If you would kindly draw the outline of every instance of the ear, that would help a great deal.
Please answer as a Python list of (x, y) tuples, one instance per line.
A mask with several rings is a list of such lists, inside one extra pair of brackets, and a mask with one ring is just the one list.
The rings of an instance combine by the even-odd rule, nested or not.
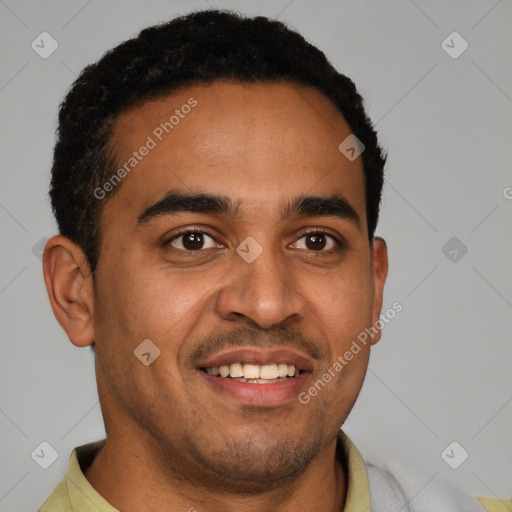
[(47, 241), (43, 256), (43, 270), (45, 283), (52, 309), (57, 320), (67, 334), (71, 342), (78, 347), (84, 347), (90, 345), (94, 342), (93, 317), (94, 309), (94, 285), (88, 262), (81, 248), (71, 240), (58, 234)]
[(374, 237), (371, 245), (372, 255), (374, 289), (374, 297), (372, 317), (372, 326), (376, 328), (376, 333), (372, 335), (371, 344), (374, 345), (381, 339), (381, 330), (379, 320), (382, 308), (384, 287), (388, 271), (388, 266), (387, 245), (384, 239), (380, 237)]

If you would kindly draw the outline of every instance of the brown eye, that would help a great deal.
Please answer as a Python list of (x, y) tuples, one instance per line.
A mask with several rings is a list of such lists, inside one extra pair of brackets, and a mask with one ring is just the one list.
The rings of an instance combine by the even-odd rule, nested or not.
[(203, 235), (199, 233), (189, 233), (183, 236), (182, 243), (185, 249), (190, 250), (197, 250), (203, 248), (204, 242)]
[(304, 235), (300, 238), (297, 241), (294, 245), (294, 248), (305, 249), (312, 251), (321, 252), (325, 252), (328, 250), (336, 248), (338, 246), (339, 248), (342, 244), (336, 240), (333, 236), (323, 232), (319, 231), (320, 232), (311, 232)]
[(217, 245), (212, 237), (205, 233), (196, 231), (188, 231), (177, 235), (168, 241), (167, 244), (178, 250), (191, 251), (198, 251), (205, 249), (216, 247)]
[(306, 245), (308, 249), (315, 250), (320, 250), (324, 249), (327, 243), (326, 236), (322, 234), (310, 234), (305, 237), (306, 241)]

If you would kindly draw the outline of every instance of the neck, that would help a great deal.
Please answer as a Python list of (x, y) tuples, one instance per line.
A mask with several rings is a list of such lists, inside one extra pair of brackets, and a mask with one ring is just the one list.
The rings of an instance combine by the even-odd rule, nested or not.
[[(212, 484), (202, 487), (189, 481), (178, 473), (181, 466), (179, 461), (167, 461), (166, 470), (162, 472), (161, 456), (157, 455), (150, 443), (140, 442), (140, 437), (126, 436), (108, 436), (105, 445), (88, 468), (84, 472), (86, 478), (96, 490), (100, 494), (116, 509), (128, 512), (145, 512), (149, 509), (155, 509), (171, 512), (178, 511), (203, 512), (244, 510), (250, 512), (263, 510), (285, 512), (300, 509), (322, 512), (338, 512), (343, 510), (347, 490), (346, 464), (336, 456), (336, 439), (325, 449), (319, 455), (299, 477), (271, 490), (255, 494), (241, 493), (227, 494), (212, 490)], [(137, 445), (132, 440), (137, 438)]]

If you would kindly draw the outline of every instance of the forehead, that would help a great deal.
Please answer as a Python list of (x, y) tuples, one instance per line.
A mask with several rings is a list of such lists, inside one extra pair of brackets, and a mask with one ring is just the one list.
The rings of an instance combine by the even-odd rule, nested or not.
[(105, 210), (142, 210), (172, 189), (193, 193), (231, 194), (244, 205), (252, 206), (281, 202), (281, 198), (309, 194), (325, 194), (337, 192), (349, 198), (364, 220), (364, 180), (361, 158), (349, 162), (337, 147), (351, 132), (350, 127), (329, 99), (314, 89), (291, 83), (265, 83), (245, 84), (229, 82), (214, 82), (213, 84), (188, 87), (127, 110), (118, 117), (112, 134), (112, 146), (122, 177), (116, 185), (120, 190), (105, 204)]

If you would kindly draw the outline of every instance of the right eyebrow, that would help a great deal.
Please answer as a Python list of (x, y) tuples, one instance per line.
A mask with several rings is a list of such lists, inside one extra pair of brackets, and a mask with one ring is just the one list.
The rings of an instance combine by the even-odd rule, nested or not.
[(235, 203), (228, 197), (219, 195), (205, 194), (186, 194), (174, 191), (171, 191), (158, 201), (144, 210), (138, 217), (138, 224), (143, 224), (148, 222), (159, 216), (170, 215), (185, 211), (188, 212), (208, 214), (224, 214), (232, 216), (236, 215), (238, 211), (239, 203)]

